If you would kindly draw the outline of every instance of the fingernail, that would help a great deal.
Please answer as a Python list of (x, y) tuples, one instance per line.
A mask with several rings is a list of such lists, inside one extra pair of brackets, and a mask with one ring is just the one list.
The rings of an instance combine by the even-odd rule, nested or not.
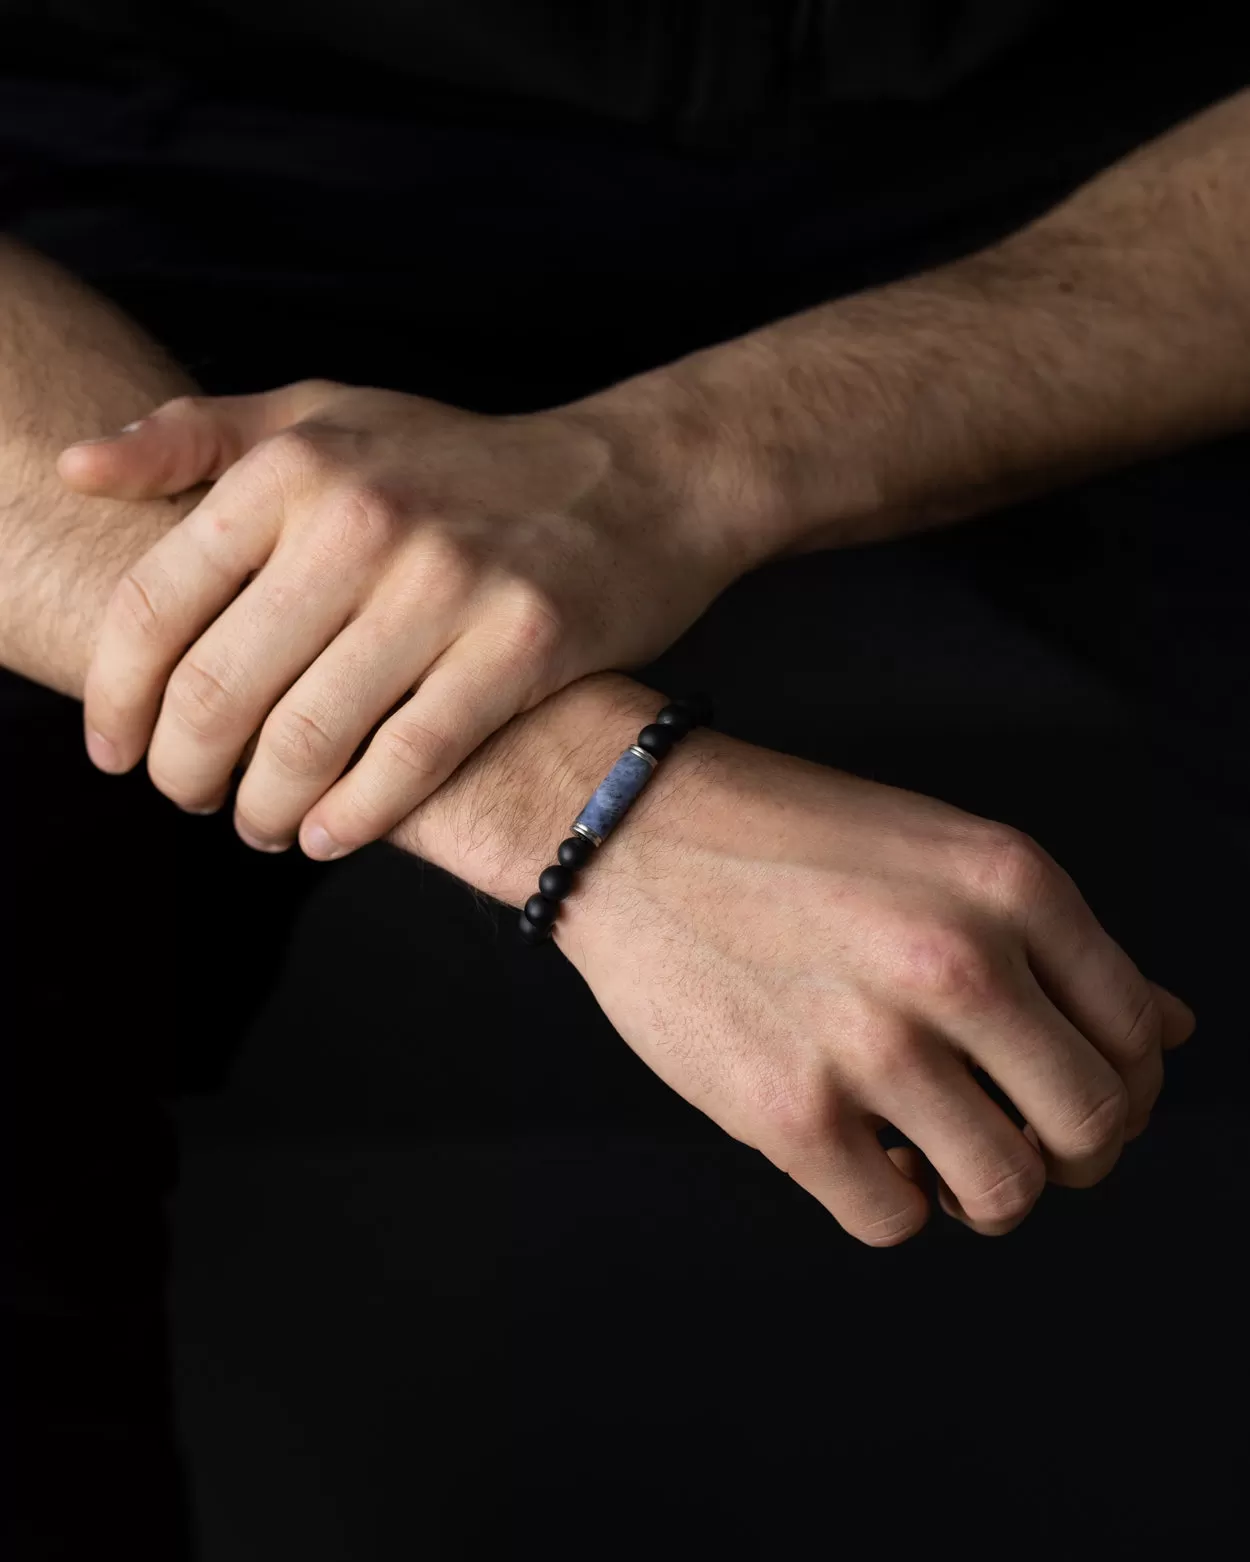
[(304, 831), (301, 844), (306, 855), (315, 860), (324, 861), (332, 860), (344, 854), (344, 849), (322, 826), (314, 824)]
[(85, 741), (88, 754), (92, 762), (99, 768), (105, 771), (115, 771), (119, 764), (119, 756), (116, 746), (96, 730), (87, 728), (85, 735)]

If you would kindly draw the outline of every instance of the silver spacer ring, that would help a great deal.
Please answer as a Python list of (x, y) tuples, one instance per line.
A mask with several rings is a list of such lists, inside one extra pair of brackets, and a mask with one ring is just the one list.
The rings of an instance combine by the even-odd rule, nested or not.
[(659, 763), (657, 758), (646, 750), (637, 745), (631, 745), (628, 752), (646, 761), (654, 772)]
[(572, 832), (586, 839), (597, 848), (602, 845), (602, 837), (583, 824), (575, 823), (570, 827)]

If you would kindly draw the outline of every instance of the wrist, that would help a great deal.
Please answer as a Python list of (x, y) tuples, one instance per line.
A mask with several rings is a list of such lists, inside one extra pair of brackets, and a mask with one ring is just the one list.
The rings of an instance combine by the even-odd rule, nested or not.
[(784, 550), (781, 494), (741, 418), (728, 416), (729, 408), (687, 360), (634, 377), (561, 409), (563, 415), (597, 431), (612, 450), (616, 468), (634, 474), (649, 495), (659, 495), (662, 507), (699, 550), (717, 554), (725, 579), (734, 580)]
[(619, 674), (598, 674), (575, 682), (514, 719), (478, 749), (456, 774), (405, 820), (390, 837), (393, 843), (452, 873), (484, 893), (519, 908), (532, 893), (538, 873), (552, 860), (557, 846), (592, 791), (636, 733), (664, 703), (664, 696)]
[[(392, 843), (440, 867), (492, 897), (519, 909), (531, 895), (542, 869), (551, 864), (574, 819), (622, 752), (667, 702), (667, 696), (615, 673), (581, 679), (507, 725), (476, 752), (459, 772), (391, 834)], [(785, 767), (797, 765), (708, 729), (696, 728), (671, 750), (621, 822), (578, 875), (575, 890), (563, 901), (554, 928), (555, 943), (580, 968), (587, 947), (617, 947), (614, 930), (657, 915), (657, 899), (670, 895), (674, 879), (707, 854), (730, 858), (741, 848), (743, 832), (768, 813), (769, 831), (784, 839), (794, 822), (771, 816), (774, 787), (784, 793), (795, 784)], [(805, 850), (802, 827), (791, 846), (800, 861)]]

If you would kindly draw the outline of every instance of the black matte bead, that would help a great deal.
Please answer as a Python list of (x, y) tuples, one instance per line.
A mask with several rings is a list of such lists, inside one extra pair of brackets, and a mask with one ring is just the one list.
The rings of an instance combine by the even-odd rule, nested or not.
[(524, 942), (533, 945), (543, 942), (550, 936), (551, 930), (550, 925), (538, 927), (522, 912), (519, 917), (518, 925), (520, 934)]
[(571, 869), (579, 869), (587, 863), (595, 849), (593, 843), (583, 836), (573, 835), (561, 842), (557, 852), (557, 857), (560, 864)]
[(665, 706), (656, 716), (656, 723), (671, 730), (678, 739), (685, 736), (695, 725), (694, 715), (686, 706), (673, 703)]
[(706, 725), (712, 721), (712, 702), (708, 695), (698, 692), (678, 697), (671, 703), (687, 710), (691, 715), (695, 725)]
[(663, 759), (670, 751), (676, 739), (676, 733), (669, 727), (653, 723), (643, 728), (637, 739), (637, 746), (659, 759)]
[(548, 928), (555, 919), (558, 909), (558, 905), (541, 894), (535, 894), (529, 898), (524, 907), (524, 915), (537, 927)]
[(562, 865), (551, 865), (541, 872), (538, 883), (541, 895), (547, 899), (557, 902), (562, 901), (570, 892), (574, 886), (575, 876), (571, 869)]

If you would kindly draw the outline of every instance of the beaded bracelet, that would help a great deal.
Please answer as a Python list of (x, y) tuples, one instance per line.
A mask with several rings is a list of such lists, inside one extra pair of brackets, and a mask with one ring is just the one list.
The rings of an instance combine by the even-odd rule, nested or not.
[(574, 888), (576, 871), (582, 868), (624, 816), (671, 748), (695, 727), (711, 721), (711, 703), (703, 694), (682, 697), (664, 706), (654, 721), (642, 729), (635, 744), (626, 748), (571, 826), (571, 834), (558, 846), (557, 861), (540, 874), (538, 893), (530, 897), (520, 915), (519, 928), (525, 943), (539, 944), (549, 937), (561, 903)]

